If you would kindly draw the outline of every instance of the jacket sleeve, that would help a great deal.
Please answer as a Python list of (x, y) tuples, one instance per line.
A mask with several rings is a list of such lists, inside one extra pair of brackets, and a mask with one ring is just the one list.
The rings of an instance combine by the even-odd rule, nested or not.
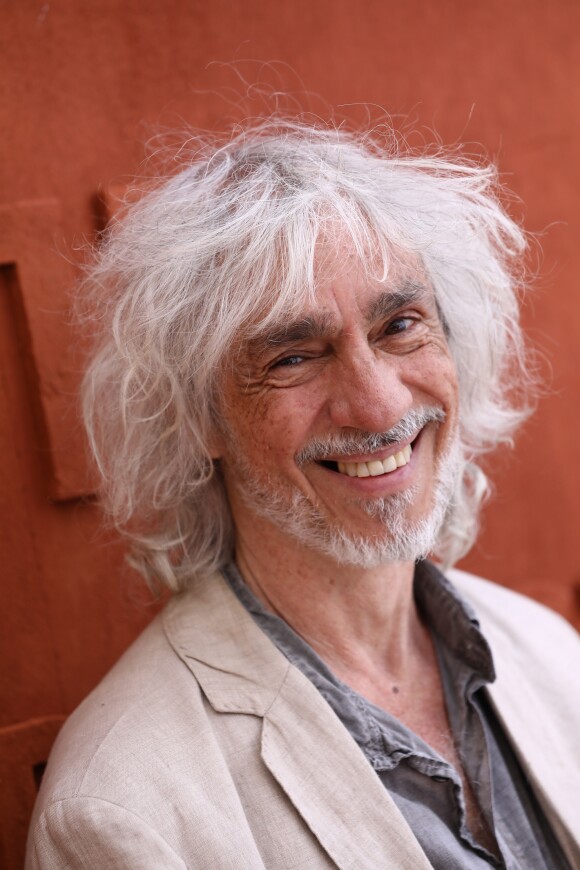
[(54, 802), (43, 812), (30, 832), (25, 870), (58, 870), (88, 868), (114, 870), (186, 870), (186, 864), (167, 843), (161, 835), (136, 815), (117, 805), (99, 798), (87, 797), (75, 797)]

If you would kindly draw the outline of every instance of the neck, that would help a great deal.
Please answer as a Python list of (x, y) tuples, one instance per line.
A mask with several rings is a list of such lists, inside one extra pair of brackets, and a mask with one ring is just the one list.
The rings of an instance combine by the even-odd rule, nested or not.
[(268, 610), (283, 618), (320, 656), (339, 677), (352, 686), (357, 680), (357, 675), (380, 673), (394, 682), (405, 682), (421, 657), (431, 649), (427, 630), (421, 621), (413, 597), (414, 564), (410, 562), (393, 562), (374, 568), (364, 568), (338, 564), (327, 557), (282, 539), (275, 533), (251, 537), (253, 545), (240, 534), (235, 552), (237, 565), (248, 586)]

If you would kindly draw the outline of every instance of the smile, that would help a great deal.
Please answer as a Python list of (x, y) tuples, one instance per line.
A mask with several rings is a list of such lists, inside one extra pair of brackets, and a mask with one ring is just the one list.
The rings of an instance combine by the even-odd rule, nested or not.
[(365, 478), (368, 477), (376, 477), (391, 473), (399, 468), (408, 464), (412, 453), (412, 446), (408, 444), (398, 452), (390, 456), (383, 460), (373, 460), (366, 462), (337, 462), (337, 468), (340, 473), (353, 477)]

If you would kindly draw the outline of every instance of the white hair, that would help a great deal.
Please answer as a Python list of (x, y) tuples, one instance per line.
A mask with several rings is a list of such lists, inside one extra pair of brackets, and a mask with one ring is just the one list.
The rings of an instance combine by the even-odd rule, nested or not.
[(524, 235), (499, 204), (496, 168), (439, 152), (418, 154), (397, 145), (394, 135), (383, 137), (278, 120), (257, 123), (225, 140), (190, 139), (190, 157), (181, 152), (181, 170), (142, 197), (108, 233), (84, 283), (92, 303), (100, 301), (99, 343), (84, 381), (84, 413), (90, 441), (102, 478), (101, 501), (112, 521), (132, 542), (132, 561), (150, 581), (162, 582), (175, 590), (223, 565), (232, 555), (233, 528), (219, 469), (210, 458), (208, 440), (219, 419), (219, 378), (238, 341), (300, 310), (315, 294), (315, 251), (320, 240), (338, 225), (352, 243), (366, 271), (383, 282), (398, 256), (418, 259), (434, 290), (458, 374), (460, 397), (460, 436), (463, 470), (438, 541), (438, 557), (448, 565), (468, 550), (475, 537), (478, 509), (487, 489), (486, 477), (476, 463), (479, 456), (509, 438), (525, 415), (526, 362), (519, 323), (517, 294), (523, 282)]

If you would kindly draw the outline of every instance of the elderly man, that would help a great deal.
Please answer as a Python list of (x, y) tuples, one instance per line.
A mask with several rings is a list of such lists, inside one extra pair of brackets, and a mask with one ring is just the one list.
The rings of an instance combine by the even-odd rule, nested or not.
[(132, 543), (132, 560), (148, 579), (176, 591), (170, 603), (66, 724), (53, 752), (31, 825), (28, 868), (408, 868), (560, 868), (580, 866), (577, 814), (579, 725), (576, 635), (559, 618), (514, 593), (448, 568), (471, 544), (486, 483), (476, 458), (510, 436), (527, 411), (513, 399), (526, 380), (516, 301), (524, 237), (499, 206), (491, 167), (383, 148), (370, 136), (272, 121), (214, 145), (200, 142), (181, 172), (142, 198), (110, 235), (88, 280), (102, 294), (104, 335), (84, 383), (89, 436), (103, 477), (103, 504)]

